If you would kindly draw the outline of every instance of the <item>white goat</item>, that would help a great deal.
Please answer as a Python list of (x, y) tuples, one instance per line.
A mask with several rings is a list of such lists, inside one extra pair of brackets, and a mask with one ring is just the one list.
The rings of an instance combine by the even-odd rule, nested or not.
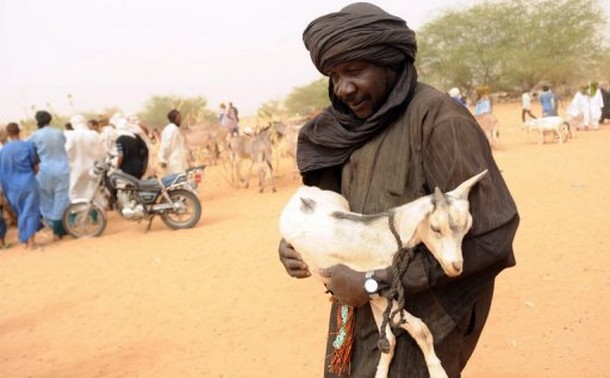
[(549, 117), (543, 117), (535, 119), (530, 119), (525, 122), (524, 126), (528, 132), (533, 131), (537, 131), (539, 134), (539, 144), (545, 144), (545, 136), (549, 134), (560, 143), (566, 142), (567, 138), (572, 136), (571, 132), (570, 123), (560, 116), (551, 116)]
[[(399, 250), (396, 237), (390, 227), (396, 230), (403, 248), (411, 248), (422, 242), (435, 257), (446, 274), (453, 277), (461, 274), (463, 268), (462, 239), (472, 225), (472, 218), (469, 212), (468, 194), (470, 190), (485, 174), (486, 170), (459, 185), (456, 189), (444, 194), (436, 187), (435, 193), (379, 214), (366, 215), (350, 212), (347, 200), (339, 194), (314, 187), (303, 186), (298, 189), (280, 215), (280, 231), (283, 238), (299, 252), (313, 274), (324, 280), (319, 274), (319, 269), (325, 269), (337, 264), (343, 264), (357, 271), (368, 271), (387, 268), (392, 265), (394, 255)], [(414, 338), (423, 353), (431, 378), (448, 377), (434, 351), (432, 334), (422, 321), (402, 309), (392, 319), (394, 323), (400, 323), (401, 313), (405, 320), (400, 326)], [(396, 341), (389, 324), (385, 330), (389, 343), (389, 353), (382, 352), (375, 378), (387, 377)], [(382, 333), (383, 312), (389, 304), (389, 300), (381, 296), (376, 298), (371, 298), (370, 302), (377, 326)], [(397, 308), (398, 302), (392, 300), (392, 311)]]

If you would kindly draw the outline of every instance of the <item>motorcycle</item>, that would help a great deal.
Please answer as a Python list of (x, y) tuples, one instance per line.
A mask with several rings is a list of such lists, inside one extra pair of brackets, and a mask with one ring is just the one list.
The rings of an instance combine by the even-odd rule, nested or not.
[(205, 165), (190, 168), (183, 172), (166, 176), (162, 178), (157, 177), (141, 180), (113, 167), (111, 158), (104, 161), (96, 162), (90, 171), (90, 176), (96, 183), (94, 192), (91, 198), (73, 201), (65, 211), (62, 220), (66, 232), (76, 238), (88, 236), (100, 236), (104, 231), (107, 224), (105, 209), (115, 209), (125, 219), (136, 221), (148, 220), (147, 232), (150, 228), (154, 217), (158, 215), (166, 226), (172, 229), (184, 229), (194, 227), (200, 219), (202, 211), (196, 189), (202, 178)]

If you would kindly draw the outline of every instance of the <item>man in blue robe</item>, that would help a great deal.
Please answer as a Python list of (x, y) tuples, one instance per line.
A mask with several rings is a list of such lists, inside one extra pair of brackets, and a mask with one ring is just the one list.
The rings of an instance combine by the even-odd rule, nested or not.
[(32, 142), (20, 140), (20, 129), (16, 123), (8, 123), (6, 130), (10, 141), (0, 151), (0, 184), (11, 207), (15, 211), (17, 218), (17, 224), (20, 242), (25, 244), (26, 248), (31, 249), (36, 248), (35, 239), (36, 232), (41, 228), (40, 199), (40, 192), (38, 183), (35, 176), (38, 169), (39, 159)]
[(33, 142), (40, 160), (40, 168), (37, 177), (41, 192), (40, 201), (42, 215), (46, 221), (52, 227), (55, 241), (66, 235), (62, 222), (64, 212), (70, 204), (69, 193), (70, 173), (67, 154), (65, 146), (66, 138), (62, 131), (50, 126), (52, 115), (46, 111), (38, 111), (35, 116), (37, 124), (39, 129), (32, 134), (29, 140)]

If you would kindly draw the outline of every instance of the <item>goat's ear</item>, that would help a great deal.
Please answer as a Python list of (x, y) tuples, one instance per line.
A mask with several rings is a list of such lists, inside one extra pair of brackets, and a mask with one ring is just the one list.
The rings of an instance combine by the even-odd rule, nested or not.
[(446, 194), (459, 199), (467, 200), (469, 192), (474, 185), (479, 182), (482, 178), (488, 171), (487, 169), (480, 173), (468, 179), (461, 184), (453, 190)]

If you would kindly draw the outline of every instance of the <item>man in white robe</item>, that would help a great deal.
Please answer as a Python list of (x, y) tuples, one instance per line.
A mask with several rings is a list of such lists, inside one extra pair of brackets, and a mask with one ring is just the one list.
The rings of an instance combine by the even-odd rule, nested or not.
[(179, 111), (174, 109), (168, 113), (167, 117), (170, 122), (163, 130), (161, 136), (161, 141), (158, 152), (158, 161), (162, 168), (166, 168), (166, 173), (169, 174), (182, 172), (188, 168), (188, 154), (185, 137), (180, 130), (181, 119), (181, 115)]
[(595, 130), (599, 129), (599, 124), (601, 117), (604, 104), (601, 92), (596, 81), (591, 84), (589, 102), (590, 122), (590, 126)]
[(590, 118), (589, 106), (588, 91), (588, 86), (584, 85), (574, 96), (570, 104), (567, 109), (567, 113), (569, 122), (578, 130), (584, 125), (586, 127), (588, 126)]
[(90, 168), (94, 165), (95, 161), (104, 159), (105, 155), (105, 150), (100, 135), (96, 132), (88, 128), (85, 118), (81, 115), (75, 115), (70, 119), (73, 129), (70, 133), (70, 138), (67, 138), (65, 145), (69, 163), (70, 171), (70, 188), (69, 195), (71, 201), (83, 198), (90, 198), (95, 188), (95, 182), (90, 178), (88, 173)]

